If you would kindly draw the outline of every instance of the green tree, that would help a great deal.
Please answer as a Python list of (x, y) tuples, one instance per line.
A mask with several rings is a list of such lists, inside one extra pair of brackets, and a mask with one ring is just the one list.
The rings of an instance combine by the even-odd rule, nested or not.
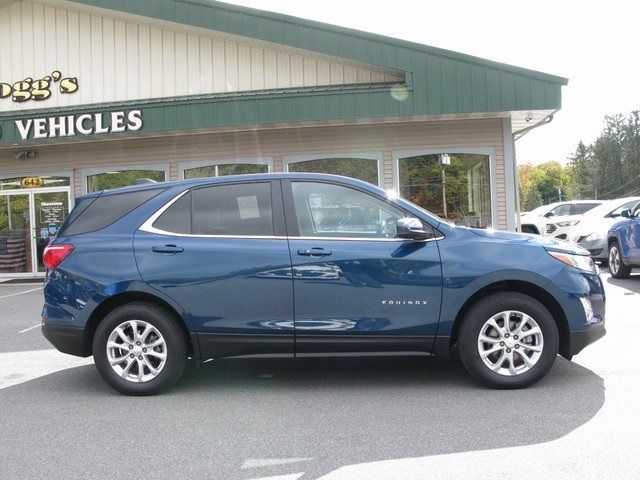
[(525, 164), (518, 167), (519, 175), (520, 207), (521, 211), (530, 211), (541, 205), (543, 203), (541, 194), (535, 181), (533, 174), (534, 167), (529, 164)]
[(580, 141), (574, 153), (571, 158), (571, 162), (569, 165), (571, 172), (571, 181), (569, 188), (571, 198), (578, 199), (586, 199), (593, 198), (597, 195), (594, 186), (594, 162), (590, 148)]
[(594, 198), (609, 199), (634, 195), (640, 193), (640, 111), (636, 110), (625, 117), (621, 114), (606, 116), (603, 130), (593, 143), (588, 146), (580, 142), (571, 160), (573, 194), (578, 198)]

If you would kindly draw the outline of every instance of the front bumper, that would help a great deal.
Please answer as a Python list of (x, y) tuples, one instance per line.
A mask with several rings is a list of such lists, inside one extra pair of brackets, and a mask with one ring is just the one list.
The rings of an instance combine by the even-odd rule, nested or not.
[(593, 324), (587, 330), (571, 331), (570, 334), (570, 350), (569, 354), (572, 356), (577, 354), (587, 346), (593, 343), (604, 336), (606, 333), (605, 324), (604, 320)]
[(608, 247), (606, 239), (600, 239), (592, 240), (588, 238), (577, 244), (589, 251), (591, 257), (595, 260), (608, 260)]
[(91, 354), (86, 351), (84, 343), (84, 329), (75, 327), (53, 325), (49, 324), (42, 324), (42, 333), (53, 346), (61, 352), (76, 356), (87, 357)]

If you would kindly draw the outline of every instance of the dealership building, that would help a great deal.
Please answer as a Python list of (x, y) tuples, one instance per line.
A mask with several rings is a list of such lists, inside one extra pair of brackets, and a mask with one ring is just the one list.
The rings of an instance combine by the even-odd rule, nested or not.
[(461, 225), (514, 230), (516, 226), (517, 190), (514, 140), (528, 131), (549, 122), (560, 107), (564, 78), (419, 44), (302, 19), (205, 0), (86, 0), (0, 1), (0, 278), (43, 275), (42, 250), (66, 217), (78, 194), (139, 183), (258, 172), (326, 172), (356, 177), (381, 186)]

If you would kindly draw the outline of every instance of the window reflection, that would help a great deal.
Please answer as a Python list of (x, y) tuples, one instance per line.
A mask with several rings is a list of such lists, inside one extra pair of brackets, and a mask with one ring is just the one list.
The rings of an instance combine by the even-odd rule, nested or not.
[(232, 175), (268, 173), (269, 169), (267, 164), (252, 164), (235, 163), (231, 164), (210, 165), (186, 169), (184, 171), (184, 179), (194, 179), (208, 177), (212, 177)]
[(378, 186), (378, 162), (376, 159), (358, 158), (325, 158), (289, 163), (288, 168), (290, 172), (324, 173), (344, 176), (359, 179)]
[(111, 171), (87, 176), (87, 191), (91, 192), (109, 189), (119, 188), (127, 186), (131, 186), (149, 180), (157, 182), (164, 182), (166, 179), (166, 174), (164, 170), (151, 170), (142, 169), (138, 170)]
[(399, 158), (399, 186), (401, 196), (430, 211), (459, 225), (487, 228), (491, 226), (492, 213), (489, 156), (472, 154), (450, 154), (450, 165), (441, 165), (439, 155), (424, 155)]

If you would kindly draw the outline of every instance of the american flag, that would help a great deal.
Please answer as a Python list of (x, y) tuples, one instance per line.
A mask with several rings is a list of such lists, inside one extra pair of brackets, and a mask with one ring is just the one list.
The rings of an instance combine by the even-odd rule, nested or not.
[(4, 270), (13, 271), (18, 270), (26, 264), (26, 249), (24, 236), (10, 236), (2, 235), (0, 238), (0, 270)]

